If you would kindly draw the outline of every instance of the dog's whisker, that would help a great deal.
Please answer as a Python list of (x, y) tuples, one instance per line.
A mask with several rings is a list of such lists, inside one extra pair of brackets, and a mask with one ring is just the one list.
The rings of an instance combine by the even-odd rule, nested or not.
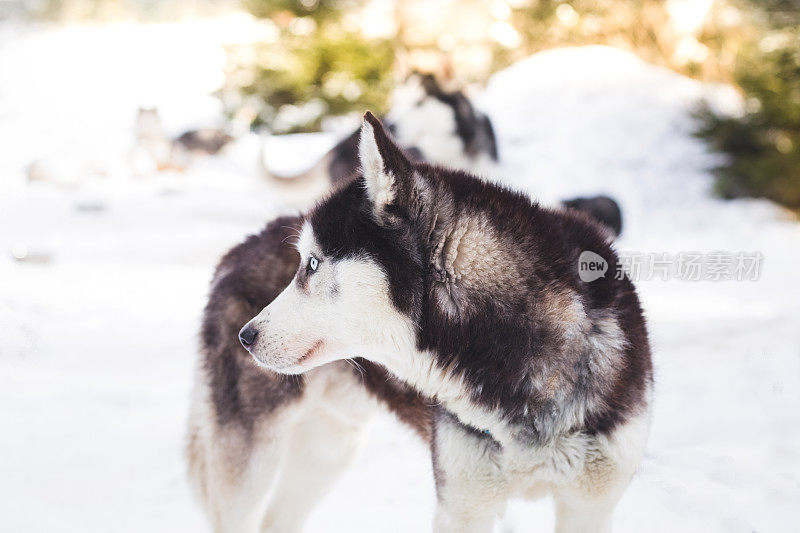
[(363, 379), (365, 378), (365, 374), (364, 370), (362, 366), (352, 359), (347, 358), (349, 359), (345, 359), (345, 361), (358, 371)]

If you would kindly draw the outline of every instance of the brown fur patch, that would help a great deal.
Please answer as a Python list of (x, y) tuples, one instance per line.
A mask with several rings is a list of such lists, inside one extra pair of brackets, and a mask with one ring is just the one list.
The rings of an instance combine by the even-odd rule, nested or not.
[(358, 363), (364, 368), (363, 381), (368, 391), (374, 395), (381, 401), (403, 422), (407, 424), (427, 443), (431, 442), (433, 400), (424, 397), (407, 385), (399, 381), (382, 367), (374, 363), (361, 359), (357, 359)]

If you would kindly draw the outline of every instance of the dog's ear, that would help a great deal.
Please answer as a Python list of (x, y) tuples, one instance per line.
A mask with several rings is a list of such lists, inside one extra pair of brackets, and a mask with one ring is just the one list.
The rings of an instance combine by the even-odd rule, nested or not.
[(405, 200), (411, 196), (414, 185), (414, 169), (408, 158), (390, 137), (379, 120), (372, 113), (366, 112), (360, 133), (359, 152), (360, 162), (368, 198), (373, 204), (377, 221), (383, 221), (392, 207), (402, 210), (405, 206)]

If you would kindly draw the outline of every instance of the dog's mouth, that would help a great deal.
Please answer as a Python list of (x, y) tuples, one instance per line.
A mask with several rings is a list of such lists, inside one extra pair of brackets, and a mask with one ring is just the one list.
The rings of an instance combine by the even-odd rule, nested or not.
[(316, 357), (323, 351), (325, 344), (323, 340), (318, 340), (300, 357), (288, 365), (273, 369), (278, 372), (285, 374), (301, 374), (309, 370), (315, 366), (312, 360)]
[(304, 355), (299, 358), (294, 364), (293, 366), (298, 366), (309, 360), (322, 351), (324, 344), (324, 340), (317, 340), (311, 348), (306, 351)]
[[(277, 373), (290, 374), (299, 374), (311, 369), (305, 365), (322, 352), (325, 346), (325, 342), (322, 339), (318, 340), (298, 358), (290, 362), (282, 361), (278, 358), (271, 360), (262, 356), (256, 352), (251, 352), (257, 365)], [(268, 349), (266, 353), (270, 353)]]

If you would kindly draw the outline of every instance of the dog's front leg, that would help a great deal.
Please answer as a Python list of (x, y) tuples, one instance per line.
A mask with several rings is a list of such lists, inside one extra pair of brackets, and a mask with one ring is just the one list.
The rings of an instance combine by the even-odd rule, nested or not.
[(462, 424), (451, 414), (441, 408), (435, 418), (432, 445), (432, 455), (438, 502), (435, 516), (434, 533), (483, 533), (492, 531), (495, 521), (504, 511), (508, 495), (507, 483), (499, 463), (499, 457), (502, 452), (500, 445), (489, 436)]

